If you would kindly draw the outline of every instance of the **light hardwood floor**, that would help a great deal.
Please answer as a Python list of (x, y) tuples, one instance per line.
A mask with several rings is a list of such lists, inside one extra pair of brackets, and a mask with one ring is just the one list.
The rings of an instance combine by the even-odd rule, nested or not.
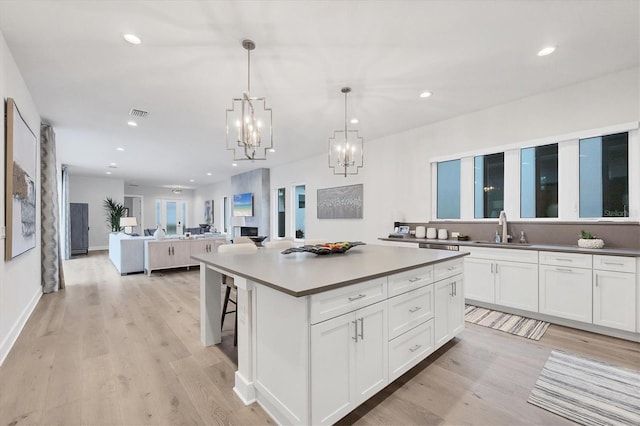
[[(0, 425), (33, 424), (115, 424), (122, 425), (145, 424), (274, 424), (269, 416), (256, 404), (244, 406), (232, 391), (236, 358), (233, 346), (233, 315), (226, 318), (222, 345), (204, 348), (199, 341), (199, 269), (156, 272), (150, 277), (140, 274), (121, 277), (110, 262), (106, 252), (94, 252), (65, 262), (66, 290), (43, 296), (10, 354), (0, 369)], [(557, 348), (629, 368), (640, 368), (640, 344), (552, 325), (540, 342), (536, 342), (468, 324), (461, 335), (342, 420), (341, 424), (384, 425), (467, 424), (490, 425), (541, 424), (570, 424), (565, 420), (525, 402), (551, 350)]]

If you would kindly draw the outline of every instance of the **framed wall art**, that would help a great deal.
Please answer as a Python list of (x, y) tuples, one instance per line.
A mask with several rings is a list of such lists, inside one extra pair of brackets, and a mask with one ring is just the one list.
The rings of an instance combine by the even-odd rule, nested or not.
[(6, 198), (6, 238), (5, 259), (10, 260), (36, 246), (36, 214), (37, 166), (37, 137), (31, 130), (21, 115), (13, 99), (9, 98), (5, 101), (6, 157), (6, 186), (5, 190)]
[(339, 187), (320, 189), (317, 190), (317, 215), (318, 219), (340, 219), (344, 218), (351, 219), (359, 219), (363, 218), (363, 184), (357, 184), (355, 185), (343, 186)]
[(214, 200), (205, 200), (204, 205), (204, 223), (209, 224), (213, 224), (214, 222)]

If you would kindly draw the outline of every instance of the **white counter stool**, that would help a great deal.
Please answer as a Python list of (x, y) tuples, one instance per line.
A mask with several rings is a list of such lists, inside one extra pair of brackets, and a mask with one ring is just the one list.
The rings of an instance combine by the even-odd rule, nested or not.
[[(235, 313), (234, 336), (234, 346), (237, 346), (237, 308), (235, 310), (227, 311), (228, 304), (231, 303), (236, 306), (237, 304), (235, 300), (230, 297), (231, 289), (236, 289), (233, 277), (222, 274), (222, 285), (226, 286), (221, 318), (221, 331), (223, 327), (225, 316), (231, 313)], [(234, 244), (225, 244), (218, 246), (218, 253), (237, 253), (241, 252), (248, 253), (257, 251), (257, 246), (254, 244), (249, 244), (238, 243)]]
[(296, 245), (293, 241), (287, 240), (274, 240), (276, 241), (271, 241), (265, 242), (262, 244), (264, 248), (269, 249), (275, 249), (273, 248), (283, 249), (295, 247)]

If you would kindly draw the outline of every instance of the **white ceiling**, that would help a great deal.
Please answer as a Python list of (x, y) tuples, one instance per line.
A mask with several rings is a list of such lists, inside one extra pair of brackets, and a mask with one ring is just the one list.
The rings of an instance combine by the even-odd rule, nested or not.
[[(351, 86), (350, 110), (361, 122), (354, 126), (367, 141), (639, 65), (639, 0), (572, 0), (324, 1), (216, 1), (0, 0), (0, 28), (43, 118), (55, 127), (60, 161), (69, 165), (72, 174), (105, 177), (108, 169), (112, 177), (142, 185), (195, 187), (210, 184), (250, 169), (275, 166), (325, 152), (332, 131), (343, 127), (343, 86)], [(252, 96), (265, 96), (273, 111), (275, 152), (266, 161), (242, 162), (232, 168), (232, 154), (225, 146), (225, 111), (246, 87), (246, 53), (240, 42), (247, 37), (257, 42), (252, 55)], [(131, 107), (150, 112), (135, 129), (126, 125)], [(121, 35), (134, 32), (143, 40), (140, 46), (129, 45)], [(537, 51), (548, 44), (559, 46), (553, 55), (538, 58)], [(425, 88), (435, 94), (427, 100), (417, 97)], [(110, 162), (117, 163), (117, 169), (107, 168)]]

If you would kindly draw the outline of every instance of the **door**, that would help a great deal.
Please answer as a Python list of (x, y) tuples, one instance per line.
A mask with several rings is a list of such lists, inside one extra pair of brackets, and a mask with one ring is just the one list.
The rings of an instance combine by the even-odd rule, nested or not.
[(595, 324), (627, 331), (635, 332), (636, 304), (635, 306), (636, 296), (635, 274), (607, 271), (593, 270), (594, 285), (593, 290), (593, 323)]
[(531, 311), (538, 312), (538, 265), (534, 264), (517, 262), (496, 262), (494, 267), (496, 274), (495, 290), (496, 304)]
[(187, 240), (185, 241), (174, 241), (172, 244), (172, 262), (173, 266), (183, 266), (190, 265), (195, 263), (195, 261), (191, 259), (191, 252), (190, 248), (191, 242)]
[(494, 266), (493, 261), (486, 259), (482, 259), (467, 257), (464, 261), (464, 273), (467, 278), (466, 283), (466, 287), (464, 297), (468, 299), (490, 303), (495, 303), (494, 282)]
[(458, 275), (457, 277), (449, 279), (453, 288), (451, 297), (449, 298), (448, 313), (448, 335), (450, 339), (462, 331), (464, 328), (464, 281), (462, 276)]
[(84, 203), (70, 203), (70, 239), (71, 253), (72, 255), (79, 254), (88, 254), (88, 233), (89, 229), (88, 224), (88, 204)]
[(588, 323), (592, 323), (592, 269), (561, 267), (540, 264), (539, 269), (540, 286), (539, 303), (539, 312), (555, 316)]
[(355, 314), (357, 341), (354, 341), (355, 345), (355, 405), (359, 404), (374, 395), (388, 384), (388, 337), (387, 314), (387, 300), (358, 310)]
[(351, 392), (354, 387), (355, 375), (352, 366), (354, 362), (355, 322), (356, 315), (352, 312), (337, 317), (311, 326), (311, 414), (312, 424), (333, 424), (356, 407)]

